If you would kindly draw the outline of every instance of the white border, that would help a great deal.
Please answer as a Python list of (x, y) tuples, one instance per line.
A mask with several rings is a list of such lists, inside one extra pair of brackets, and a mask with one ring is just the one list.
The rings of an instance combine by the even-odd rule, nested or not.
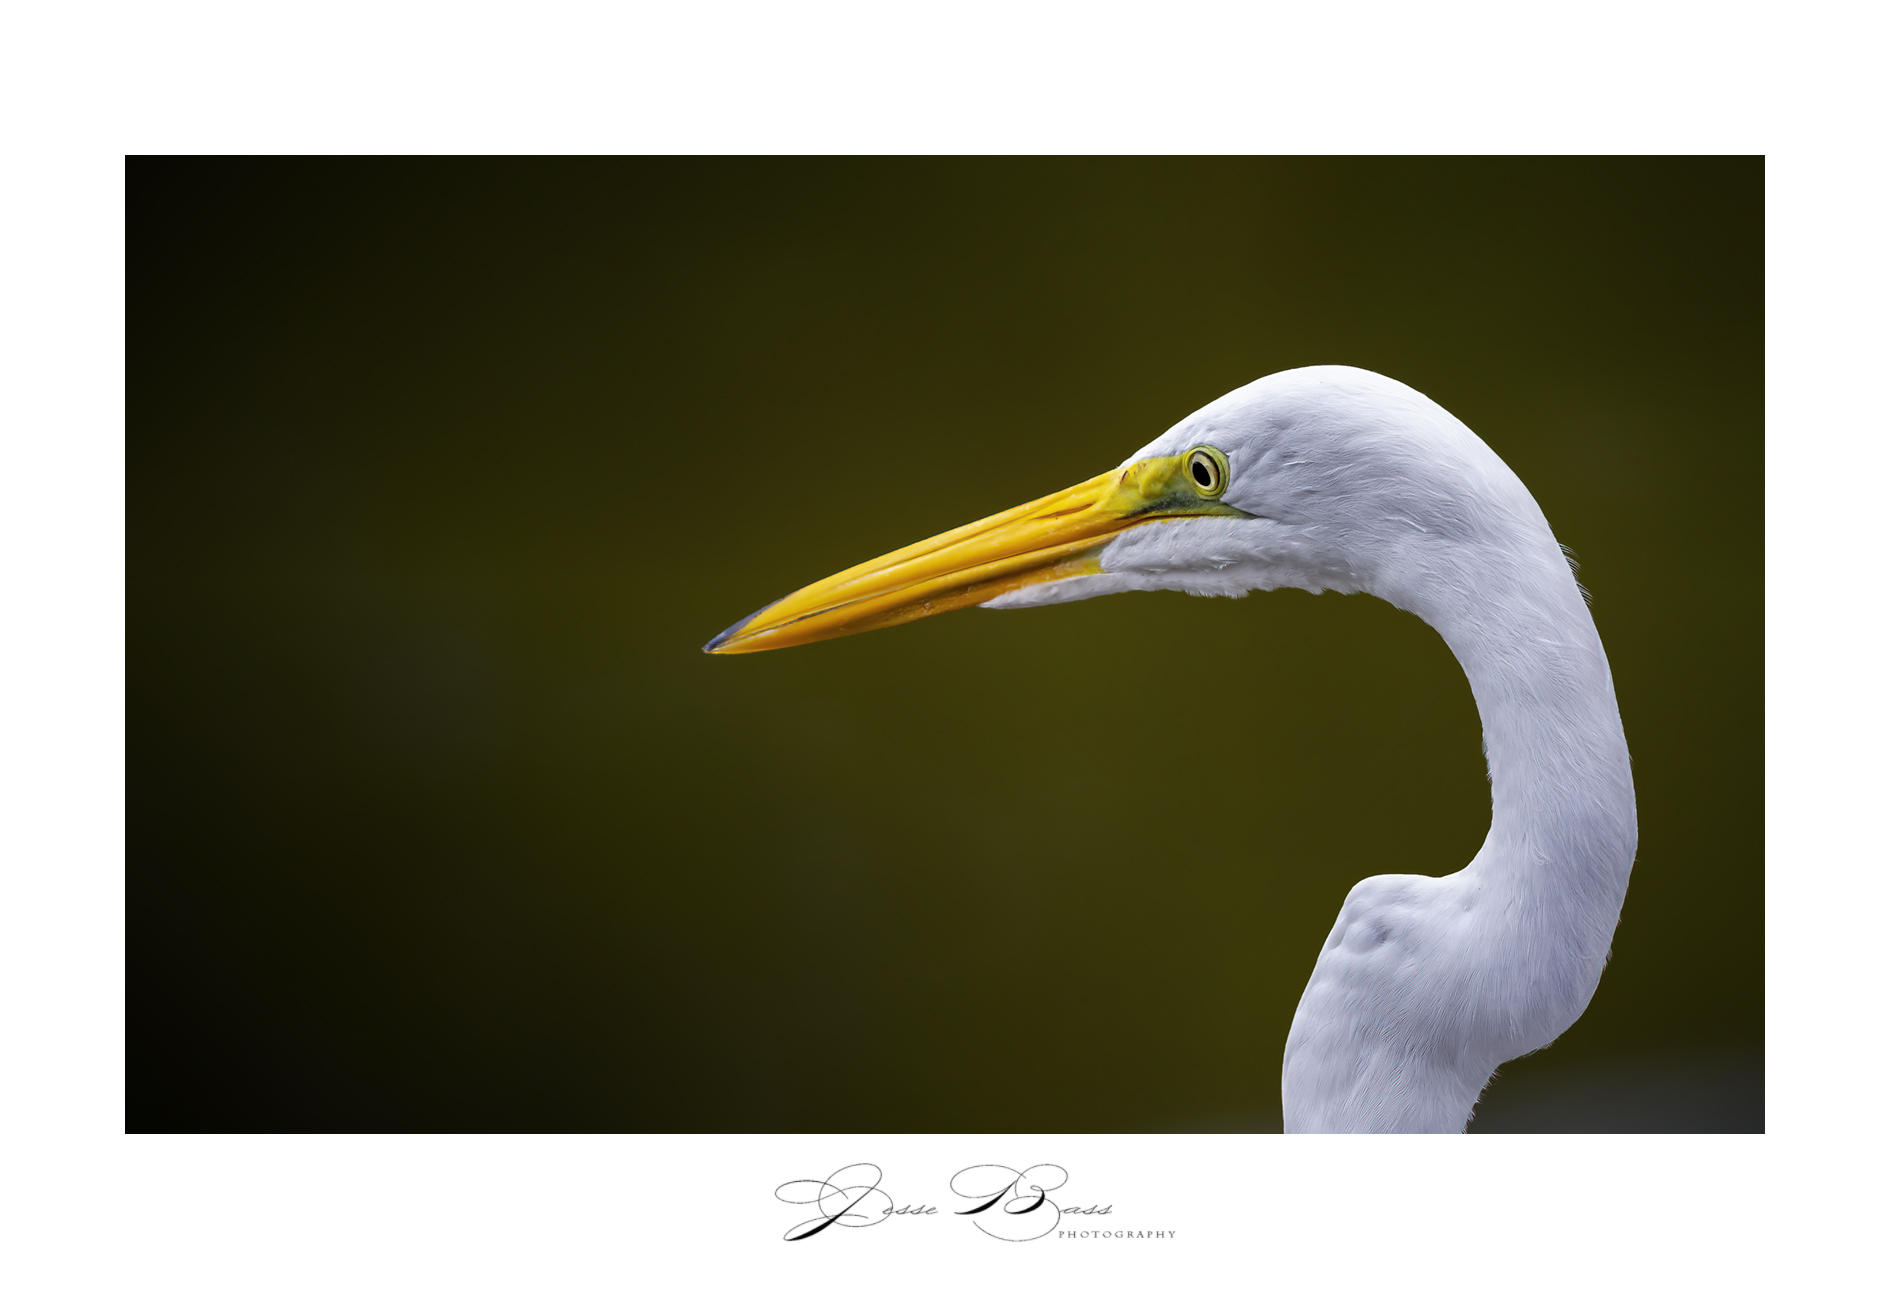
[[(1875, 1162), (1874, 1091), (1884, 1065), (1878, 992), (1884, 655), (1872, 566), (1885, 485), (1883, 189), (1871, 49), (1846, 7), (1620, 3), (1519, 12), (1513, 5), (1008, 5), (536, 5), (182, 3), (43, 7), (14, 18), (6, 119), (13, 143), (6, 222), (0, 507), (8, 571), (5, 955), (10, 1236), (0, 1260), (15, 1284), (249, 1286), (845, 1284), (956, 1285), (979, 1273), (1079, 1284), (1461, 1281), (1468, 1277), (1640, 1285), (1820, 1278), (1841, 1268), (1871, 1229), (1850, 1174)], [(1770, 1133), (1762, 1138), (1587, 1138), (1318, 1141), (1248, 1137), (124, 1138), (122, 1127), (123, 464), (121, 155), (124, 151), (452, 151), (1765, 151), (1769, 153), (1768, 766)], [(919, 1178), (963, 1159), (1057, 1158), (1171, 1220), (1187, 1238), (1162, 1248), (927, 1246), (888, 1224), (821, 1245), (782, 1246), (772, 1185), (858, 1156)]]

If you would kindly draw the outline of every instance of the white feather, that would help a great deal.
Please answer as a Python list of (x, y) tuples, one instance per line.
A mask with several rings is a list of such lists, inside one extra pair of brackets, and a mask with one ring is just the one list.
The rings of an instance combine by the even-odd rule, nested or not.
[(1550, 1043), (1584, 1012), (1606, 962), (1637, 846), (1635, 806), (1628, 754), (1605, 654), (1572, 569), (1529, 491), (1485, 443), (1436, 403), (1396, 381), (1351, 367), (1314, 367), (1279, 373), (1232, 392), (1184, 420), (1123, 463), (1214, 445), (1232, 466), (1225, 501), (1256, 519), (1191, 518), (1137, 525), (1103, 548), (1102, 574), (1047, 582), (994, 599), (988, 608), (1024, 607), (1137, 589), (1237, 596), (1280, 587), (1371, 593), (1421, 617), (1443, 636), (1465, 670), (1483, 720), (1493, 798), (1492, 829), (1464, 870), (1441, 878), (1405, 875), (1370, 877), (1351, 889), (1313, 970), (1287, 1041), (1281, 1088), (1288, 1132), (1461, 1132), (1496, 1066)]

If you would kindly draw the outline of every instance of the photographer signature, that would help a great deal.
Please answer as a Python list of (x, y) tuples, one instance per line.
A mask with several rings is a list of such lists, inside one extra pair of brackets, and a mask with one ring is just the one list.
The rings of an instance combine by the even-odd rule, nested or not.
[[(954, 1194), (977, 1203), (955, 1214), (971, 1218), (978, 1230), (995, 1239), (1016, 1243), (1037, 1240), (1058, 1230), (1064, 1214), (1107, 1215), (1114, 1207), (1092, 1204), (1086, 1208), (1057, 1204), (1049, 1195), (1067, 1185), (1069, 1174), (1063, 1167), (1045, 1162), (1022, 1169), (996, 1164), (975, 1165), (956, 1172), (949, 1183)], [(814, 1206), (815, 1212), (786, 1231), (783, 1240), (805, 1240), (835, 1226), (858, 1228), (876, 1225), (895, 1215), (937, 1215), (938, 1207), (922, 1204), (898, 1205), (881, 1186), (883, 1171), (875, 1164), (860, 1162), (839, 1168), (824, 1179), (798, 1179), (775, 1188), (776, 1198), (788, 1204)]]

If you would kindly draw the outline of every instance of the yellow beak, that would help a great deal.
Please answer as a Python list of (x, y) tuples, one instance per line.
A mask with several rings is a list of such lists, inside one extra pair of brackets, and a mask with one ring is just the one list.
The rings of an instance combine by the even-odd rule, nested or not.
[[(1143, 523), (1202, 516), (1249, 518), (1245, 512), (1218, 502), (1219, 486), (1209, 493), (1187, 469), (1189, 459), (1209, 450), (1195, 449), (1184, 455), (1146, 459), (1051, 495), (888, 554), (804, 587), (728, 628), (703, 648), (711, 654), (737, 654), (781, 648), (887, 627), (929, 615), (983, 603), (1010, 591), (1046, 581), (1102, 573), (1101, 548), (1124, 530)], [(1217, 483), (1226, 479), (1225, 459), (1215, 452), (1219, 473), (1208, 472)]]

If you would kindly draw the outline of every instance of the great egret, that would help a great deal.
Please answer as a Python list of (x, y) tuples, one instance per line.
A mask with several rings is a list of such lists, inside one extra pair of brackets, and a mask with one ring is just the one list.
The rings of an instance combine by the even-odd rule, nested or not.
[(1462, 1132), (1496, 1066), (1550, 1043), (1584, 1012), (1605, 965), (1635, 856), (1637, 829), (1629, 757), (1604, 650), (1573, 572), (1532, 495), (1488, 445), (1439, 405), (1398, 381), (1353, 367), (1321, 366), (1276, 373), (1230, 393), (1189, 416), (1106, 475), (810, 584), (734, 625), (704, 647), (717, 655), (767, 650), (878, 628), (968, 605), (1021, 608), (1137, 589), (1234, 596), (1281, 587), (1371, 593), (1426, 620), (1444, 638), (1466, 672), (1482, 719), (1493, 799), (1493, 822), (1483, 846), (1466, 868), (1442, 878), (1386, 874), (1352, 888), (1320, 953), (1287, 1038), (1281, 1088), (1287, 1132)]

